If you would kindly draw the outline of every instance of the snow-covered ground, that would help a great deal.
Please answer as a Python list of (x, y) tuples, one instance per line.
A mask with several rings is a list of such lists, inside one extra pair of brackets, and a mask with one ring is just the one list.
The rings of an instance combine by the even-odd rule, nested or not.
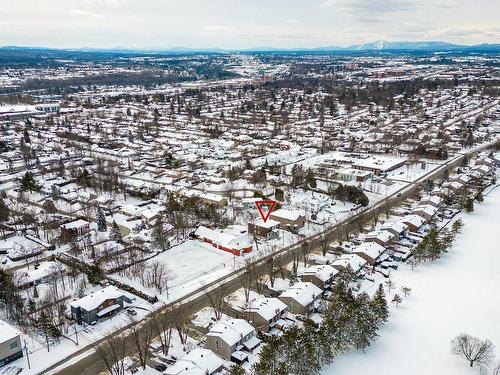
[(497, 289), (500, 282), (500, 258), (499, 253), (500, 233), (498, 224), (500, 208), (500, 186), (485, 196), (485, 201), (481, 204), (476, 204), (474, 213), (462, 215), (465, 225), (452, 250), (442, 258), (432, 263), (425, 264), (412, 271), (407, 265), (401, 265), (398, 271), (392, 273), (391, 278), (396, 284), (397, 291), (392, 291), (388, 297), (389, 302), (396, 292), (402, 295), (399, 290), (403, 285), (412, 288), (411, 295), (407, 297), (399, 307), (391, 306), (391, 314), (389, 322), (381, 330), (379, 339), (364, 353), (360, 351), (353, 351), (335, 358), (333, 364), (323, 369), (323, 375), (348, 375), (366, 373), (393, 375), (419, 375), (423, 374), (458, 375), (478, 373), (476, 369), (471, 370), (466, 361), (450, 354), (450, 340), (459, 334), (465, 332), (482, 339), (489, 338), (497, 347), (496, 352), (497, 360), (500, 360), (500, 294)]

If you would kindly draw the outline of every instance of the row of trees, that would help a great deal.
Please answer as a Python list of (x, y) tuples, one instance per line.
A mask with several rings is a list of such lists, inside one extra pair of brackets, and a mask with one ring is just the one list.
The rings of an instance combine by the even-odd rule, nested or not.
[(334, 198), (342, 202), (350, 202), (364, 207), (368, 206), (369, 200), (365, 193), (364, 193), (362, 188), (350, 185), (339, 184), (337, 188), (333, 189), (330, 193)]
[(282, 337), (270, 337), (261, 351), (260, 360), (254, 367), (255, 375), (284, 375), (289, 374), (300, 375), (319, 374), (321, 367), (331, 362), (335, 356), (354, 348), (364, 350), (378, 337), (377, 331), (387, 320), (389, 315), (387, 303), (383, 288), (381, 284), (372, 298), (366, 293), (355, 295), (345, 281), (339, 281), (334, 287), (333, 296), (323, 314), (323, 321), (320, 327), (310, 320), (306, 320), (302, 329), (296, 326), (285, 331)]
[(442, 254), (447, 252), (452, 246), (457, 234), (460, 233), (464, 225), (461, 219), (457, 219), (452, 225), (451, 231), (445, 228), (439, 232), (435, 227), (431, 228), (429, 232), (413, 250), (414, 257), (416, 262), (431, 261), (438, 259)]

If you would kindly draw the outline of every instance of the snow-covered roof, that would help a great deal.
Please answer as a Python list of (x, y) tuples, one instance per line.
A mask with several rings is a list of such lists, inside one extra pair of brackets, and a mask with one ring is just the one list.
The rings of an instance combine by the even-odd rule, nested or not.
[(219, 337), (223, 341), (230, 346), (232, 346), (237, 343), (245, 337), (255, 331), (254, 327), (252, 326), (246, 321), (242, 319), (228, 319), (230, 320), (219, 321), (213, 325), (207, 334), (207, 336), (212, 336)]
[(119, 289), (113, 286), (109, 286), (102, 289), (92, 293), (82, 298), (72, 302), (70, 304), (71, 307), (77, 308), (79, 307), (87, 311), (93, 310), (99, 306), (105, 301), (109, 299), (116, 299), (124, 295)]
[[(377, 259), (386, 249), (382, 246), (375, 242), (364, 242), (356, 248), (355, 248), (353, 252), (356, 253), (362, 253), (367, 255), (371, 258), (373, 259)], [(389, 232), (384, 232), (387, 233)]]
[(438, 205), (442, 202), (442, 198), (439, 198), (441, 197), (435, 195), (431, 196), (427, 196), (429, 195), (425, 196), (419, 201), (422, 202), (428, 202), (432, 203), (432, 204), (437, 206)]
[(200, 238), (209, 240), (212, 242), (227, 248), (238, 249), (240, 250), (249, 247), (253, 246), (253, 241), (251, 237), (247, 234), (243, 234), (237, 235), (226, 230), (214, 230), (203, 226), (199, 226), (195, 232), (195, 236)]
[(61, 225), (61, 228), (68, 229), (66, 230), (82, 228), (88, 226), (90, 223), (84, 220), (80, 219)]
[(417, 206), (413, 211), (414, 212), (422, 212), (430, 216), (432, 216), (437, 212), (437, 208), (433, 207), (435, 206), (427, 205), (419, 205), (421, 206)]
[(318, 287), (312, 283), (308, 282), (297, 282), (288, 289), (281, 293), (280, 297), (288, 297), (293, 299), (302, 306), (306, 306), (313, 302), (316, 298), (322, 294), (322, 290)]
[(406, 224), (410, 224), (418, 228), (424, 224), (425, 223), (425, 219), (420, 216), (416, 215), (408, 215), (401, 219), (402, 222)]
[(390, 232), (382, 230), (378, 230), (380, 231), (375, 231), (369, 232), (366, 236), (367, 239), (377, 239), (385, 243), (389, 242), (394, 236), (394, 234)]
[(201, 375), (212, 374), (224, 364), (223, 360), (216, 355), (210, 350), (204, 348), (196, 347), (183, 357), (177, 360), (175, 364), (167, 368), (163, 373), (167, 375)]
[(3, 343), (13, 339), (19, 336), (20, 332), (18, 331), (10, 325), (2, 320), (0, 320), (0, 343)]
[(302, 216), (304, 216), (304, 213), (300, 211), (296, 210), (277, 209), (277, 210), (272, 211), (271, 216), (276, 218), (280, 218), (292, 221), (296, 221), (297, 220)]
[(355, 272), (359, 271), (367, 262), (367, 261), (358, 255), (356, 254), (344, 254), (331, 263), (332, 266), (339, 266), (344, 268), (348, 268), (348, 265)]
[(306, 268), (302, 274), (302, 276), (307, 275), (313, 275), (315, 276), (324, 282), (328, 281), (336, 275), (339, 271), (330, 265), (314, 265), (307, 268)]
[(400, 234), (404, 232), (408, 227), (407, 225), (401, 222), (389, 222), (391, 223), (386, 223), (381, 226), (381, 229), (384, 230), (391, 230), (395, 231)]
[(260, 218), (252, 222), (253, 225), (264, 228), (273, 228), (280, 225), (281, 224), (277, 221), (270, 219), (268, 219), (265, 223), (262, 218)]
[(287, 306), (281, 301), (277, 298), (260, 298), (254, 300), (250, 302), (247, 308), (247, 312), (254, 312), (259, 314), (263, 318), (267, 320), (271, 319), (277, 315), (277, 313), (281, 313), (282, 311), (286, 310)]

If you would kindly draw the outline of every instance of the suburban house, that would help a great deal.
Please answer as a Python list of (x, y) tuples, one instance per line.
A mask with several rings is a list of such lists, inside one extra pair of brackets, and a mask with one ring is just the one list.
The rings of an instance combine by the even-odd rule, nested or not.
[(437, 213), (438, 209), (433, 206), (429, 205), (420, 205), (413, 209), (412, 214), (420, 216), (425, 219), (426, 222), (430, 221), (434, 216)]
[(114, 286), (109, 286), (90, 294), (80, 299), (74, 301), (69, 304), (71, 309), (71, 316), (79, 325), (83, 322), (87, 324), (94, 324), (100, 319), (112, 316), (124, 308), (124, 302), (131, 303), (131, 299), (127, 297), (124, 293)]
[(440, 208), (439, 207), (443, 201), (443, 199), (436, 195), (432, 195), (430, 196), (429, 195), (422, 197), (422, 198), (419, 203), (419, 205), (428, 205), (432, 206), (436, 208)]
[(279, 299), (287, 305), (290, 312), (296, 314), (308, 315), (314, 308), (314, 303), (321, 295), (323, 291), (311, 282), (298, 282), (280, 294)]
[[(35, 264), (34, 267), (28, 268), (24, 268), (18, 271), (18, 276), (17, 280), (19, 288), (26, 288), (34, 286), (43, 283), (48, 279), (56, 272), (57, 268), (57, 263), (53, 261), (48, 261), (46, 262), (40, 262), (39, 264)], [(65, 268), (62, 269), (65, 270)]]
[(426, 221), (420, 216), (416, 215), (412, 214), (414, 215), (407, 215), (400, 221), (408, 227), (409, 231), (414, 233), (418, 231)]
[(367, 261), (371, 265), (375, 265), (378, 261), (381, 255), (386, 251), (385, 247), (375, 242), (365, 242), (360, 245), (354, 249), (353, 253), (356, 254)]
[(397, 239), (404, 237), (408, 230), (408, 226), (402, 222), (389, 222), (383, 224), (380, 229), (383, 231), (386, 231), (392, 233), (396, 238)]
[(280, 227), (280, 222), (270, 219), (265, 222), (260, 218), (256, 220), (248, 223), (248, 232), (252, 235), (254, 235), (260, 238), (267, 239), (271, 237), (276, 231)]
[(70, 237), (75, 236), (81, 236), (89, 232), (90, 230), (90, 224), (87, 220), (79, 219), (74, 221), (61, 225), (61, 235)]
[(324, 289), (332, 284), (335, 276), (339, 271), (331, 265), (314, 265), (305, 269), (300, 277), (302, 281), (306, 282), (310, 282), (322, 289)]
[(340, 271), (351, 268), (355, 275), (359, 275), (360, 272), (367, 263), (365, 259), (361, 257), (357, 254), (352, 253), (350, 254), (344, 254), (331, 263), (333, 267)]
[(276, 326), (277, 322), (285, 316), (287, 308), (287, 305), (277, 298), (259, 298), (251, 301), (245, 311), (245, 319), (251, 323), (258, 331), (264, 332), (268, 332)]
[(282, 229), (297, 230), (303, 228), (305, 224), (305, 216), (303, 212), (296, 210), (292, 210), (278, 209), (273, 211), (272, 211), (269, 217), (272, 220), (279, 222)]
[(389, 231), (381, 230), (377, 231), (373, 231), (368, 233), (365, 238), (365, 242), (373, 242), (378, 244), (382, 246), (387, 246), (389, 245), (397, 239), (396, 235)]
[(244, 362), (249, 355), (243, 351), (243, 349), (252, 350), (260, 344), (260, 340), (256, 336), (256, 331), (254, 327), (244, 319), (228, 319), (230, 320), (219, 321), (212, 326), (206, 336), (206, 346), (216, 354), (227, 361), (233, 360), (238, 363)]
[(211, 245), (216, 248), (236, 255), (240, 255), (243, 253), (250, 253), (253, 247), (253, 239), (246, 233), (238, 233), (238, 234), (228, 230), (214, 230), (203, 226), (199, 226), (194, 234), (195, 237)]
[(196, 374), (205, 375), (211, 375), (219, 372), (223, 368), (224, 364), (223, 360), (210, 350), (200, 347), (196, 347), (184, 356), (180, 358), (171, 366), (166, 369), (162, 374), (169, 375), (192, 375)]
[(7, 323), (1, 320), (0, 321), (0, 368), (24, 356), (23, 355), (20, 337), (21, 333)]

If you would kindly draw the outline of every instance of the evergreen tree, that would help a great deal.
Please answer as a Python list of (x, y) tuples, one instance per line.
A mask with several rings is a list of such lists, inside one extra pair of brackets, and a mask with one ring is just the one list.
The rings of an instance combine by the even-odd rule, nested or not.
[(378, 325), (380, 325), (387, 322), (389, 315), (389, 311), (387, 302), (384, 289), (382, 284), (380, 283), (371, 303), (373, 312), (374, 312), (377, 319)]
[(100, 207), (98, 205), (97, 210), (96, 217), (97, 227), (99, 232), (103, 232), (107, 231), (107, 225), (105, 216)]
[(483, 195), (481, 191), (479, 191), (476, 196), (476, 200), (481, 203), (482, 201), (483, 203), (484, 199)]
[(43, 204), (42, 206), (45, 211), (49, 214), (52, 214), (57, 212), (57, 209), (54, 203), (51, 199), (46, 199)]
[(259, 362), (255, 364), (253, 368), (255, 375), (286, 375), (289, 373), (287, 364), (283, 360), (282, 356), (283, 352), (283, 338), (276, 336), (270, 336), (267, 340), (260, 353)]
[(171, 169), (175, 167), (175, 160), (172, 153), (168, 151), (165, 151), (163, 159), (164, 159), (164, 165), (167, 169)]
[(353, 334), (352, 338), (354, 346), (357, 349), (365, 350), (378, 336), (377, 332), (378, 328), (378, 318), (372, 309), (372, 304), (369, 296), (365, 293), (360, 293), (354, 300), (352, 317), (354, 320), (352, 324), (352, 330)]
[(470, 213), (474, 211), (474, 203), (472, 199), (471, 198), (467, 198), (465, 202), (464, 208), (467, 213)]
[(31, 191), (29, 192), (38, 191), (39, 187), (36, 182), (33, 175), (30, 171), (27, 171), (23, 176), (20, 182), (20, 186), (21, 190), (26, 191)]
[(122, 236), (119, 228), (116, 222), (116, 221), (113, 220), (112, 226), (110, 232), (110, 239), (119, 243), (123, 242), (122, 241)]
[(165, 251), (168, 249), (169, 245), (168, 237), (166, 232), (164, 229), (164, 224), (163, 217), (159, 216), (156, 221), (152, 231), (152, 244), (163, 251)]
[(457, 234), (461, 232), (464, 225), (462, 220), (461, 219), (457, 219), (452, 225), (452, 230), (454, 234)]
[(238, 364), (234, 364), (236, 365), (231, 366), (230, 370), (228, 371), (227, 375), (244, 375), (246, 374), (245, 370)]
[(10, 209), (2, 198), (0, 198), (0, 230), (2, 233), (4, 238), (5, 236), (5, 229), (3, 225), (2, 224), (7, 222), (9, 220), (10, 216)]
[(30, 140), (30, 138), (29, 133), (27, 129), (25, 129), (23, 133), (23, 135), (25, 143), (31, 143)]
[(311, 169), (310, 168), (307, 172), (305, 179), (305, 184), (310, 187), (312, 188), (316, 188), (317, 184), (315, 176)]

